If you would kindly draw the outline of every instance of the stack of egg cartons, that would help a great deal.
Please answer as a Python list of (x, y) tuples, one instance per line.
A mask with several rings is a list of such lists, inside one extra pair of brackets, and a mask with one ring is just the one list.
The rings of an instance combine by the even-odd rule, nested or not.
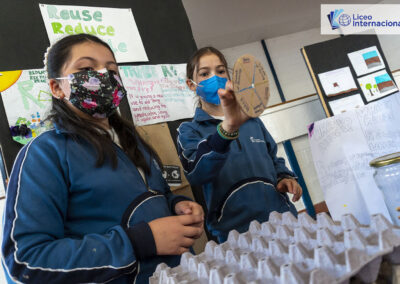
[(230, 232), (227, 241), (219, 245), (212, 241), (208, 242), (203, 253), (195, 256), (189, 253), (183, 253), (179, 267), (171, 268), (163, 264), (159, 265), (153, 275), (149, 280), (151, 284), (200, 283), (220, 284), (249, 283), (347, 283), (352, 276), (356, 276), (363, 282), (370, 283), (376, 280), (383, 256), (387, 257), (391, 262), (396, 264), (400, 263), (400, 227), (395, 227), (383, 216), (379, 214), (371, 216), (371, 222), (369, 226), (361, 225), (351, 214), (343, 215), (340, 222), (335, 222), (325, 213), (318, 214), (316, 221), (305, 213), (299, 215), (297, 220), (290, 212), (281, 214), (273, 211), (269, 217), (269, 221), (261, 224), (256, 221), (251, 222), (248, 232), (240, 234), (234, 230)]

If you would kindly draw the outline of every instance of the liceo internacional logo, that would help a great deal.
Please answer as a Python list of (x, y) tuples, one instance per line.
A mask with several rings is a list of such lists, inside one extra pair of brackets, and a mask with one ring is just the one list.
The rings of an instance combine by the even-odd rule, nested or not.
[(330, 24), (332, 28), (332, 30), (338, 29), (339, 27), (338, 21), (337, 21), (339, 16), (343, 11), (343, 9), (335, 9), (335, 10), (330, 12), (327, 16), (329, 20)]
[(361, 4), (342, 4), (338, 5), (332, 4), (321, 4), (321, 34), (351, 34), (363, 32), (365, 34), (400, 34), (400, 4), (377, 4), (373, 5)]

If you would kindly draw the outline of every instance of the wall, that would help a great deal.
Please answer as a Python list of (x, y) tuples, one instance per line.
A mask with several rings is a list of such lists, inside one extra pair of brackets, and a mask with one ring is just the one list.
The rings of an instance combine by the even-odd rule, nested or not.
[(265, 40), (269, 52), (282, 88), (286, 100), (290, 100), (311, 94), (316, 93), (314, 86), (301, 54), (300, 50), (303, 46), (332, 39), (338, 37), (335, 35), (320, 35), (320, 29), (312, 29), (306, 31)]

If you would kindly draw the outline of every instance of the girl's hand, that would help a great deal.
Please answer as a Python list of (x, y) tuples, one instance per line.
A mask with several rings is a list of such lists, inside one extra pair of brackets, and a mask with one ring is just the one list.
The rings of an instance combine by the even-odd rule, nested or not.
[(204, 213), (203, 209), (198, 203), (191, 201), (179, 201), (175, 206), (175, 213), (178, 215), (190, 215), (188, 214), (198, 215), (202, 216), (204, 219)]
[(224, 113), (225, 118), (222, 123), (222, 127), (225, 131), (229, 132), (233, 132), (239, 129), (239, 127), (249, 119), (249, 117), (242, 110), (234, 95), (233, 87), (231, 81), (227, 81), (225, 89), (219, 89), (218, 92), (221, 101), (221, 105)]
[(189, 248), (193, 245), (196, 237), (202, 235), (203, 229), (192, 225), (204, 221), (201, 215), (188, 215), (172, 216), (156, 219), (150, 222), (149, 225), (152, 231), (156, 246), (157, 255), (179, 255), (189, 251)]
[(299, 200), (302, 194), (302, 189), (300, 185), (298, 184), (296, 180), (288, 178), (283, 178), (277, 185), (277, 190), (280, 192), (284, 192), (282, 193), (288, 192), (292, 194), (293, 194), (293, 196), (292, 201), (295, 202)]
[(191, 225), (198, 227), (203, 228), (204, 221), (204, 213), (203, 209), (198, 203), (190, 201), (180, 201), (182, 202), (178, 202), (175, 206), (175, 213), (178, 215), (192, 215), (201, 216), (202, 220), (201, 222), (193, 224)]

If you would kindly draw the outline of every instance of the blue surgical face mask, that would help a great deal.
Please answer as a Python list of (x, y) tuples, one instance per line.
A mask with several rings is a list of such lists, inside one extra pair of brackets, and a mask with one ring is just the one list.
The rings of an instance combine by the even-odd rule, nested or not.
[(220, 77), (215, 75), (205, 80), (200, 82), (197, 86), (196, 91), (199, 96), (205, 101), (216, 105), (220, 105), (220, 99), (218, 95), (218, 90), (221, 89), (225, 89), (225, 87), (227, 80), (226, 78)]

